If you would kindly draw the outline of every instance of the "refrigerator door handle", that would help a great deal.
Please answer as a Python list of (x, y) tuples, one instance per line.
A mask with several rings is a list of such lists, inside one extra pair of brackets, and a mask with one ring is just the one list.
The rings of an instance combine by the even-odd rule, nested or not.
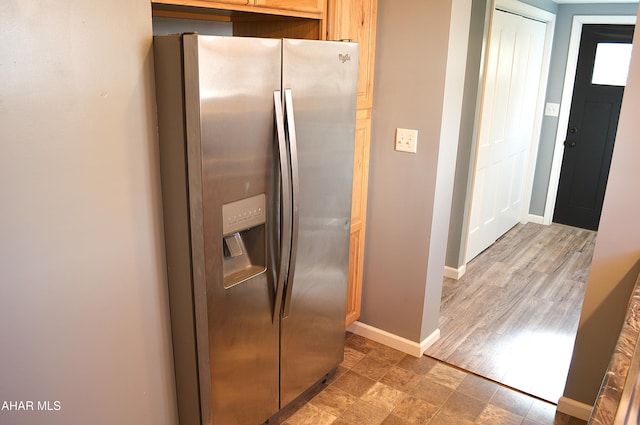
[(299, 228), (299, 167), (297, 151), (297, 140), (296, 135), (294, 113), (292, 93), (292, 89), (285, 89), (285, 108), (287, 131), (289, 143), (291, 174), (292, 217), (291, 234), (291, 247), (288, 273), (287, 278), (286, 293), (284, 299), (284, 307), (282, 317), (284, 318), (288, 317), (291, 306), (291, 301), (295, 271), (295, 267), (297, 252), (297, 247)]
[(282, 192), (281, 199), (281, 219), (280, 260), (277, 275), (276, 288), (272, 321), (275, 322), (281, 312), (284, 289), (288, 266), (290, 261), (291, 245), (292, 219), (292, 195), (289, 162), (285, 133), (285, 127), (282, 103), (282, 95), (281, 91), (274, 91), (274, 100), (276, 127), (276, 133), (278, 149), (278, 157), (280, 169), (281, 188)]

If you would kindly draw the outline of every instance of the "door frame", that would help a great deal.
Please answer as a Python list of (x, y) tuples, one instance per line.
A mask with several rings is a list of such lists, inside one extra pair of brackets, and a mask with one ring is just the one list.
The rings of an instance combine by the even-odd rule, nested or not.
[[(529, 212), (542, 125), (544, 105), (547, 88), (552, 47), (554, 36), (556, 17), (554, 13), (535, 7), (517, 0), (491, 0), (488, 6), (490, 11), (488, 34), (490, 34), (495, 9), (499, 9), (544, 23), (546, 26), (541, 77), (536, 104), (537, 104), (533, 130), (523, 190), (523, 200), (520, 213), (520, 222), (529, 222)], [(466, 221), (463, 234), (464, 254), (464, 261), (465, 265), (457, 275), (457, 278), (461, 277), (466, 270), (469, 223), (471, 217), (470, 213), (474, 181), (472, 180), (467, 191), (466, 212), (465, 211)], [(478, 114), (478, 119), (474, 133), (473, 157), (470, 166), (470, 174), (474, 177), (477, 163), (479, 128), (483, 111), (479, 109)], [(480, 108), (483, 103), (484, 95), (484, 82), (487, 70), (487, 61), (483, 59), (482, 72), (483, 77), (480, 88), (481, 94), (478, 104)]]
[(566, 69), (555, 143), (544, 213), (542, 224), (548, 225), (552, 223), (560, 176), (561, 167), (564, 153), (564, 143), (569, 123), (569, 117), (573, 95), (579, 47), (581, 39), (583, 24), (609, 24), (636, 25), (637, 15), (612, 15), (608, 16), (598, 15), (577, 15), (573, 17)]

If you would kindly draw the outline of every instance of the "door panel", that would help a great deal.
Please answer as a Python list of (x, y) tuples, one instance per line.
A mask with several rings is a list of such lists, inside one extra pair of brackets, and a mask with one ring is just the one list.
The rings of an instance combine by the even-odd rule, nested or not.
[(587, 229), (597, 230), (601, 212), (615, 140), (624, 87), (620, 86), (592, 84), (594, 61), (598, 43), (632, 43), (633, 25), (584, 25), (578, 56), (577, 69), (568, 127), (553, 220), (556, 222)]
[[(280, 89), (280, 41), (227, 37), (184, 36), (188, 38), (198, 37), (198, 103), (201, 138), (199, 146), (189, 146), (190, 151), (201, 150), (201, 160), (188, 163), (191, 170), (202, 170), (202, 193), (190, 192), (191, 199), (202, 199), (205, 268), (194, 263), (194, 273), (203, 273), (206, 280), (209, 361), (211, 373), (211, 408), (214, 425), (250, 425), (263, 422), (278, 411), (278, 321), (273, 321), (273, 278), (272, 269), (225, 289), (224, 266), (230, 256), (223, 244), (223, 205), (262, 194), (266, 195), (267, 228), (273, 228), (279, 212), (274, 206), (276, 198), (273, 170), (273, 92)], [(242, 241), (248, 246), (253, 243), (264, 252), (271, 232), (265, 231), (255, 239), (248, 232)], [(274, 259), (262, 259), (267, 265)], [(245, 257), (249, 250), (240, 250)]]
[(607, 141), (608, 125), (601, 125), (600, 120), (608, 124), (611, 120), (615, 107), (610, 103), (588, 102), (584, 105), (582, 133), (581, 142), (590, 146), (590, 149), (575, 149), (575, 160), (572, 169), (574, 175), (566, 177), (572, 180), (572, 189), (569, 194), (569, 201), (571, 205), (581, 208), (593, 209), (597, 207), (597, 191), (591, 188), (597, 188), (600, 181), (604, 177), (602, 167), (589, 168), (579, 165), (585, 163), (599, 164), (601, 160), (608, 150)]
[(520, 221), (525, 176), (533, 133), (539, 83), (541, 76), (546, 24), (506, 12), (496, 10), (493, 17), (485, 81), (472, 196), (466, 260), (469, 261), (489, 246), (499, 237)]
[(255, 5), (257, 6), (296, 11), (320, 13), (324, 11), (324, 2), (320, 0), (296, 0), (294, 1), (290, 0), (255, 0)]
[(295, 274), (289, 275), (287, 285), (292, 285), (290, 299), (285, 299), (285, 314), (281, 321), (281, 408), (286, 405), (339, 364), (343, 356), (349, 253), (349, 243), (355, 128), (358, 49), (355, 43), (326, 42), (302, 40), (283, 40), (283, 89), (292, 89), (299, 168), (299, 232), (296, 251)]

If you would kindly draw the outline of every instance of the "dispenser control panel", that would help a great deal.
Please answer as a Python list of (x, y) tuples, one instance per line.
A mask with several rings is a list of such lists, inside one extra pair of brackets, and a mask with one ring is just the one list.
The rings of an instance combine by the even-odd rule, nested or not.
[(255, 196), (223, 205), (223, 234), (228, 235), (265, 223), (266, 219), (266, 213), (265, 208), (266, 202), (266, 198), (265, 194), (260, 194)]

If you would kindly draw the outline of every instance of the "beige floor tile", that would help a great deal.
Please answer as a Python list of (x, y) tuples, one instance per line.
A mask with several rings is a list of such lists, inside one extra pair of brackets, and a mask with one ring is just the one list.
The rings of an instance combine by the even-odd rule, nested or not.
[(385, 409), (388, 413), (394, 410), (397, 405), (405, 398), (409, 396), (405, 393), (400, 391), (379, 382), (376, 382), (360, 399), (376, 405), (377, 405)]
[(409, 422), (392, 414), (391, 414), (380, 424), (383, 425), (414, 425)]
[(371, 379), (358, 374), (352, 371), (348, 371), (335, 381), (332, 385), (356, 397), (360, 397), (371, 387), (375, 384), (375, 381)]
[(426, 356), (422, 356), (418, 358), (410, 355), (405, 355), (405, 357), (398, 362), (397, 366), (402, 368), (413, 372), (419, 375), (424, 375), (432, 369), (438, 362), (438, 361)]
[(349, 347), (345, 347), (344, 352), (344, 360), (340, 365), (348, 369), (352, 368), (354, 366), (365, 357), (365, 354), (361, 352)]
[(428, 375), (422, 379), (420, 383), (411, 393), (412, 396), (423, 400), (440, 408), (449, 398), (453, 394), (454, 390), (449, 387), (445, 386), (430, 379)]
[(380, 425), (389, 414), (384, 408), (367, 402), (363, 400), (358, 400), (343, 414), (332, 424), (335, 425)]
[(274, 425), (278, 425), (282, 424), (287, 423), (286, 421), (307, 404), (316, 395), (322, 391), (320, 390), (326, 389), (326, 386), (318, 386), (313, 389), (306, 394), (289, 405), (279, 413), (277, 420), (271, 421)]
[(533, 398), (501, 386), (491, 399), (490, 403), (509, 411), (510, 411), (524, 417), (526, 416), (533, 403)]
[(311, 400), (312, 404), (333, 415), (338, 416), (342, 414), (357, 401), (358, 398), (334, 386), (329, 386), (323, 391)]
[(460, 384), (467, 375), (463, 372), (459, 370), (449, 366), (443, 363), (438, 363), (432, 367), (426, 375), (428, 377), (434, 381), (455, 390)]
[(362, 375), (374, 380), (378, 380), (384, 376), (393, 365), (391, 361), (377, 357), (372, 354), (367, 355), (351, 368), (351, 370)]
[(284, 424), (289, 425), (330, 425), (335, 422), (336, 417), (309, 403), (301, 408), (285, 421)]
[(473, 425), (475, 422), (463, 419), (456, 415), (451, 414), (443, 411), (439, 411), (428, 423), (428, 425)]
[(370, 352), (375, 348), (382, 345), (378, 343), (363, 337), (359, 335), (352, 334), (352, 335), (348, 337), (345, 341), (345, 346), (356, 350), (362, 353), (368, 354)]
[(441, 410), (450, 414), (455, 415), (462, 419), (469, 421), (475, 421), (479, 416), (485, 407), (486, 403), (480, 401), (461, 393), (454, 392), (441, 408)]
[(405, 353), (399, 351), (390, 347), (385, 346), (381, 345), (374, 348), (369, 354), (378, 358), (386, 360), (391, 363), (396, 364), (405, 357)]
[(499, 385), (493, 382), (474, 375), (467, 375), (456, 389), (456, 391), (466, 394), (478, 400), (488, 402), (498, 389)]
[(412, 424), (419, 425), (427, 423), (435, 414), (439, 408), (423, 400), (409, 396), (402, 400), (393, 411), (392, 414)]
[(523, 422), (523, 417), (494, 405), (488, 404), (475, 422), (476, 425), (519, 425)]
[(411, 371), (394, 365), (379, 381), (394, 388), (404, 392), (409, 393), (421, 382), (422, 377)]

